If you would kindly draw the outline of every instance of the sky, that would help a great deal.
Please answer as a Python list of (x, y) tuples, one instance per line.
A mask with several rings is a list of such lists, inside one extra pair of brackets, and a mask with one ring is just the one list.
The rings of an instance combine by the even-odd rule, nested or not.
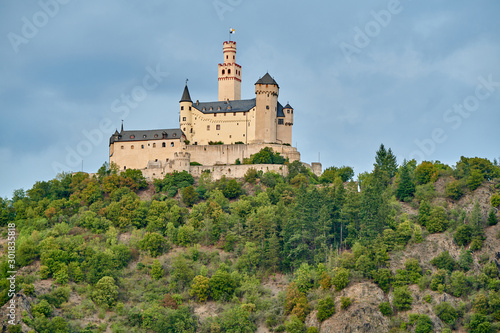
[[(381, 143), (394, 152), (400, 164), (404, 159), (437, 160), (453, 166), (462, 156), (500, 159), (500, 2), (493, 0), (477, 2), (462, 0), (416, 1), (407, 0), (309, 1), (292, 2), (281, 0), (153, 0), (145, 1), (119, 0), (51, 0), (29, 1), (5, 0), (0, 2), (0, 197), (11, 197), (15, 189), (29, 189), (37, 181), (54, 179), (60, 171), (95, 172), (108, 158), (109, 138), (123, 120), (125, 129), (178, 128), (179, 103), (186, 80), (193, 100), (214, 101), (218, 98), (217, 64), (222, 62), (222, 43), (229, 38), (229, 28), (236, 29), (231, 38), (237, 42), (237, 61), (242, 67), (242, 99), (254, 98), (254, 83), (268, 71), (280, 85), (280, 103), (294, 106), (293, 145), (298, 147), (303, 162), (321, 162), (324, 167), (347, 165), (353, 167), (356, 174), (372, 170), (375, 154)], [(144, 90), (144, 78), (149, 75), (155, 78), (154, 87)]]

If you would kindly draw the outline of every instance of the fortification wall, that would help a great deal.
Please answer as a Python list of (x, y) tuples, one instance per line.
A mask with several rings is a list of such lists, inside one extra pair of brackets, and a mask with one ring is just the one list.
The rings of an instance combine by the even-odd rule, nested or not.
[(229, 178), (243, 178), (246, 173), (249, 169), (254, 169), (258, 171), (266, 172), (270, 171), (275, 172), (285, 177), (288, 173), (288, 167), (284, 165), (270, 164), (254, 164), (252, 165), (232, 165), (210, 166), (191, 166), (190, 172), (193, 177), (200, 177), (203, 172), (209, 170), (213, 180), (217, 180), (225, 176)]
[(300, 160), (300, 154), (295, 147), (288, 146), (277, 144), (235, 144), (233, 145), (191, 145), (185, 146), (185, 151), (191, 154), (191, 162), (197, 162), (203, 165), (225, 165), (234, 164), (237, 158), (242, 162), (244, 158), (248, 158), (253, 154), (257, 153), (262, 149), (266, 147), (271, 147), (275, 152), (280, 153), (283, 157), (288, 158), (290, 162)]

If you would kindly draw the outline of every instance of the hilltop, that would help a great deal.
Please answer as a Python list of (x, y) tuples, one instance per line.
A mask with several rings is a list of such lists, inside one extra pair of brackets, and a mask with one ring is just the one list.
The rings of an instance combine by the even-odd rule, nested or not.
[[(392, 151), (382, 146), (376, 154), (373, 172), (361, 174), (355, 182), (352, 167), (328, 167), (319, 178), (299, 162), (286, 163), (287, 176), (250, 169), (243, 178), (213, 180), (209, 171), (196, 178), (186, 172), (174, 172), (149, 184), (139, 170), (129, 169), (120, 173), (105, 164), (94, 176), (83, 173), (63, 174), (50, 181), (36, 183), (31, 189), (15, 191), (12, 199), (0, 199), (0, 269), (2, 332), (308, 332), (497, 332), (500, 327), (500, 227), (498, 223), (500, 200), (500, 168), (497, 162), (479, 158), (462, 158), (453, 167), (434, 161), (397, 163)], [(15, 253), (15, 325), (8, 325), (10, 273), (8, 235), (14, 229), (16, 238)]]

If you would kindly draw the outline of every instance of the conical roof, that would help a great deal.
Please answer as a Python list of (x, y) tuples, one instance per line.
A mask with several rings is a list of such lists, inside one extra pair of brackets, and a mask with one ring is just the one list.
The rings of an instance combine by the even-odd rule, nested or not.
[(184, 91), (181, 98), (180, 102), (192, 102), (187, 85), (187, 83), (184, 90)]
[(285, 109), (293, 109), (290, 105), (288, 102), (284, 108)]
[(265, 75), (258, 80), (255, 84), (269, 84), (278, 86), (277, 82), (268, 74), (270, 73), (266, 73)]

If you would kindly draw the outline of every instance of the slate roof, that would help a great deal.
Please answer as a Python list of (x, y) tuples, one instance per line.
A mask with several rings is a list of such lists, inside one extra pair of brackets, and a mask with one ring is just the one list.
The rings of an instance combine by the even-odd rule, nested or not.
[(155, 130), (138, 130), (122, 131), (116, 136), (117, 132), (110, 137), (110, 144), (117, 142), (144, 141), (151, 140), (172, 139), (181, 139), (183, 133), (182, 133), (181, 129), (157, 129)]
[(269, 84), (278, 86), (279, 89), (279, 86), (275, 80), (268, 74), (270, 73), (266, 73), (265, 75), (258, 80), (255, 84)]
[(285, 107), (283, 108), (285, 109), (289, 109), (287, 108), (292, 109), (293, 109), (288, 102)]
[(182, 95), (180, 102), (192, 102), (187, 85), (186, 83), (186, 85)]
[(277, 117), (285, 117), (285, 115), (283, 111), (283, 105), (282, 107), (281, 103), (278, 102), (277, 109)]
[(205, 114), (219, 113), (238, 112), (246, 112), (250, 110), (256, 106), (256, 100), (254, 97), (253, 99), (243, 100), (235, 100), (227, 102), (228, 101), (204, 102), (195, 102), (192, 106), (198, 110)]

